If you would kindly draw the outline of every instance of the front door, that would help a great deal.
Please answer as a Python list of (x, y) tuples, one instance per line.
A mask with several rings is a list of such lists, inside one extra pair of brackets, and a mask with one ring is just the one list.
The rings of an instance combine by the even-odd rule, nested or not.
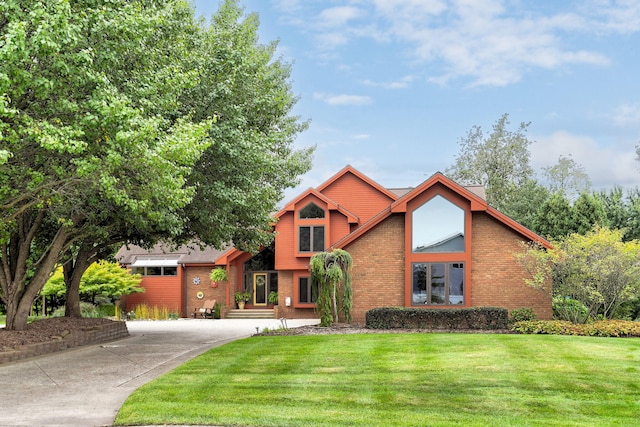
[(253, 273), (253, 306), (267, 306), (267, 273)]

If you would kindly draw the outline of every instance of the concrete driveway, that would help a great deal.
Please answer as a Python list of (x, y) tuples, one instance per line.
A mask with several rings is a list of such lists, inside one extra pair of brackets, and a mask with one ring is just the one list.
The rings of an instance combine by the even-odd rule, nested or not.
[[(233, 319), (216, 320), (204, 319), (183, 319), (171, 321), (127, 321), (130, 338), (69, 350), (0, 366), (0, 426), (111, 426), (123, 402), (135, 389), (156, 377), (167, 372), (209, 349), (256, 333), (256, 327), (275, 329), (281, 326), (281, 321), (273, 319), (265, 320)], [(288, 327), (316, 324), (317, 320), (290, 320), (286, 323)]]

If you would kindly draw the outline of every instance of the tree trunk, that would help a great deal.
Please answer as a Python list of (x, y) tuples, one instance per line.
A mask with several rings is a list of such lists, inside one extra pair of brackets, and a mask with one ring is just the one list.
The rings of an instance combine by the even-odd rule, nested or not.
[(5, 325), (6, 330), (13, 330), (20, 331), (26, 328), (28, 318), (33, 300), (29, 303), (26, 303), (26, 299), (14, 300), (8, 299), (6, 306), (7, 311)]
[(336, 283), (331, 283), (332, 289), (332, 302), (333, 322), (337, 323), (339, 319), (338, 318), (337, 294), (337, 287), (338, 287)]
[[(34, 264), (30, 266), (30, 256), (32, 256), (32, 244), (35, 234), (42, 222), (42, 215), (40, 214), (30, 223), (26, 217), (18, 227), (19, 231), (11, 236), (10, 242), (2, 246), (2, 252), (0, 259), (2, 270), (0, 277), (0, 283), (7, 310), (5, 329), (19, 331), (25, 329), (33, 303), (49, 278), (64, 249), (67, 248), (69, 236), (63, 228), (59, 229), (48, 247)], [(33, 275), (27, 275), (30, 271)]]
[(63, 265), (63, 273), (66, 290), (65, 307), (65, 317), (72, 317), (77, 318), (82, 317), (80, 303), (79, 287), (81, 282), (82, 276), (88, 267), (89, 263), (87, 262), (86, 257), (82, 256), (82, 251), (81, 249), (76, 257), (71, 256), (71, 259)]
[(96, 246), (92, 242), (88, 243), (82, 242), (75, 257), (71, 250), (68, 250), (69, 258), (63, 265), (63, 273), (66, 289), (65, 312), (65, 317), (82, 317), (80, 305), (80, 300), (79, 289), (82, 277), (90, 265), (109, 253), (109, 247), (111, 242)]

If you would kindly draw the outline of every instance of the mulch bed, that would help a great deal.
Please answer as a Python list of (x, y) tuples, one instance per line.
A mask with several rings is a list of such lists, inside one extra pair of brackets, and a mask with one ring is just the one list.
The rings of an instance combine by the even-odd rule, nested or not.
[(92, 329), (96, 326), (111, 322), (112, 320), (104, 318), (79, 318), (55, 317), (35, 321), (27, 325), (26, 329), (21, 331), (10, 331), (3, 328), (0, 329), (0, 351), (7, 351), (21, 346), (61, 339), (68, 335), (73, 331), (79, 331)]

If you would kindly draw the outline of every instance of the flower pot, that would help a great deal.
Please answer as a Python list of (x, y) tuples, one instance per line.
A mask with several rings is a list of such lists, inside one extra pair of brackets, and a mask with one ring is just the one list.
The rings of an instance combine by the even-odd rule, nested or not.
[(245, 303), (244, 301), (240, 301), (236, 304), (238, 304), (238, 308), (242, 310), (245, 308)]

